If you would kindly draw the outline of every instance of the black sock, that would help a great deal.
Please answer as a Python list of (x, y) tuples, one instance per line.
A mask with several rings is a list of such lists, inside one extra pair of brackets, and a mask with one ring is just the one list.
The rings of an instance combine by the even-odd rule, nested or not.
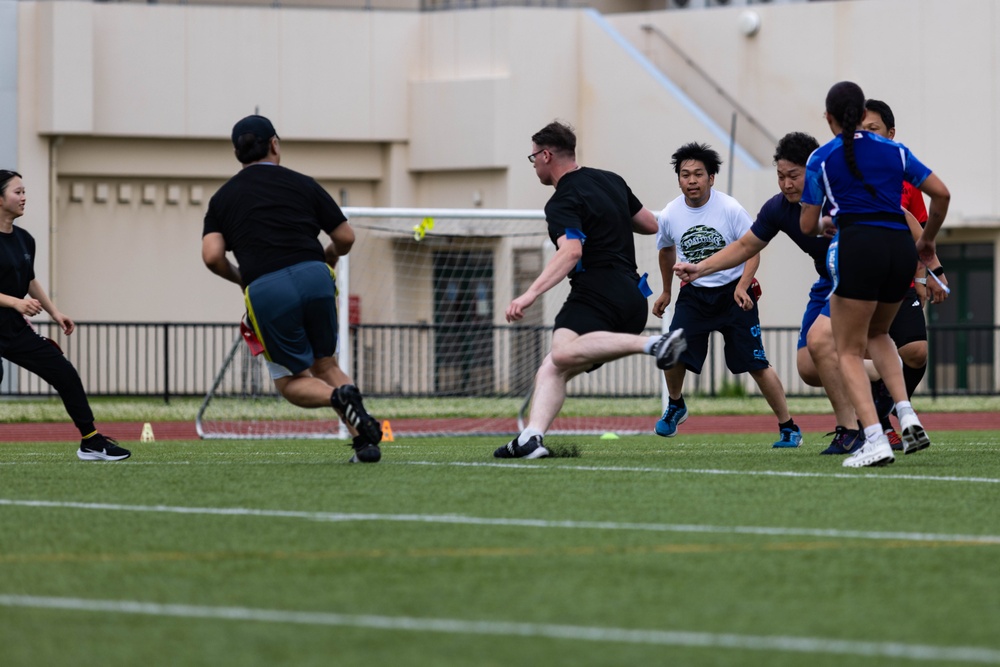
[(683, 395), (682, 395), (677, 399), (670, 397), (669, 400), (669, 405), (676, 406), (680, 408), (684, 408), (686, 407)]
[(794, 422), (794, 419), (790, 418), (787, 422), (779, 423), (779, 431), (788, 428), (786, 429), (798, 430)]
[(907, 396), (911, 397), (924, 376), (927, 368), (926, 364), (919, 368), (912, 368), (904, 363), (902, 367)]

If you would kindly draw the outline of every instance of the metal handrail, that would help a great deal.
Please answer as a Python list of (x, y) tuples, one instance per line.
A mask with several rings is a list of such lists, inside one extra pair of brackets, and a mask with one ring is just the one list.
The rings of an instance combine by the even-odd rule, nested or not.
[(657, 27), (651, 24), (645, 24), (640, 26), (643, 31), (654, 34), (666, 44), (690, 67), (710, 85), (738, 114), (746, 119), (751, 125), (762, 133), (773, 144), (777, 144), (778, 138), (766, 128), (744, 107), (702, 68), (675, 42)]

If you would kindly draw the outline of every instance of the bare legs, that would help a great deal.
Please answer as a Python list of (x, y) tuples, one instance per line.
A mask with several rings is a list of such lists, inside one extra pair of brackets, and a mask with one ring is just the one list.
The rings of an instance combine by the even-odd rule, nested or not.
[[(352, 383), (351, 378), (340, 368), (336, 357), (325, 357), (315, 361), (312, 367), (295, 375), (275, 379), (275, 386), (285, 399), (296, 406), (312, 409), (316, 408), (331, 407), (331, 394), (335, 388)], [(345, 421), (348, 429), (352, 436), (358, 436), (357, 430)]]
[(648, 340), (647, 336), (606, 332), (595, 332), (579, 335), (568, 329), (560, 328), (553, 333), (552, 350), (545, 358), (536, 374), (528, 424), (525, 430), (532, 429), (544, 434), (549, 428), (565, 402), (567, 382), (575, 376), (587, 371), (595, 364), (603, 363), (642, 352)]
[(864, 366), (864, 361), (867, 351), (896, 403), (908, 400), (895, 346), (888, 334), (888, 329), (899, 307), (899, 303), (884, 303), (847, 299), (833, 294), (831, 298), (831, 323), (838, 356), (841, 374), (848, 397), (862, 423), (866, 428), (879, 423), (871, 392), (869, 379)]
[(751, 375), (780, 423), (788, 422), (791, 418), (787, 405), (786, 397), (780, 379), (772, 366), (762, 369), (750, 371)]
[[(799, 369), (804, 381), (812, 386), (822, 386), (827, 394), (835, 414), (837, 424), (849, 429), (854, 428), (857, 418), (855, 410), (841, 374), (837, 347), (830, 318), (820, 314), (810, 328), (807, 335), (807, 347), (799, 350)], [(803, 350), (807, 350), (810, 364), (804, 363), (802, 357)], [(808, 378), (802, 373), (804, 365), (807, 372), (811, 371)]]

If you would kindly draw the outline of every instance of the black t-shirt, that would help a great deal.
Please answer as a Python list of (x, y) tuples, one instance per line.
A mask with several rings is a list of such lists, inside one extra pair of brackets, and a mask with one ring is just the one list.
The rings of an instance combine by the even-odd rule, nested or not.
[[(24, 229), (14, 225), (12, 233), (0, 233), (0, 293), (18, 298), (23, 298), (27, 295), (30, 282), (35, 278), (33, 265), (36, 251), (34, 238)], [(27, 326), (24, 316), (13, 308), (0, 307), (0, 336), (11, 336)]]
[(831, 240), (824, 236), (806, 235), (802, 233), (800, 225), (801, 205), (790, 203), (783, 194), (777, 194), (767, 201), (761, 208), (750, 230), (762, 241), (769, 242), (780, 232), (786, 233), (796, 245), (813, 259), (816, 271), (820, 277), (830, 278), (826, 263), (826, 255)]
[(555, 192), (544, 208), (550, 237), (554, 244), (564, 234), (570, 239), (583, 237), (583, 256), (571, 276), (588, 269), (613, 267), (636, 272), (636, 264), (632, 219), (642, 208), (642, 204), (634, 195), (623, 178), (612, 172), (583, 167), (565, 174), (558, 181)]
[(312, 178), (277, 165), (269, 164), (255, 164), (243, 169), (223, 185), (210, 200), (204, 222), (203, 235), (215, 232), (222, 233), (228, 251), (235, 255), (244, 287), (265, 274), (306, 261), (325, 261), (323, 246), (318, 238), (320, 230), (330, 234), (346, 217), (330, 195)]

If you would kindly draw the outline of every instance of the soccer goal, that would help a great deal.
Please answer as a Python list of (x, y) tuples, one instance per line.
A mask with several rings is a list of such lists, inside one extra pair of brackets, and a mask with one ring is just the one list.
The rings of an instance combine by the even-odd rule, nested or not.
[[(344, 208), (358, 237), (350, 255), (337, 265), (341, 332), (340, 361), (364, 394), (368, 409), (378, 420), (388, 421), (394, 436), (490, 435), (507, 436), (517, 432), (526, 418), (534, 375), (549, 348), (553, 321), (569, 290), (566, 281), (543, 296), (515, 326), (505, 322), (506, 306), (535, 280), (554, 251), (541, 210)], [(254, 357), (240, 340), (236, 340), (198, 414), (197, 429), (203, 438), (328, 438), (346, 435), (331, 410), (302, 410), (283, 401), (275, 390), (261, 357)], [(662, 376), (648, 356), (640, 355), (615, 361), (569, 382), (566, 405), (550, 433), (630, 433), (650, 431), (661, 409)]]

